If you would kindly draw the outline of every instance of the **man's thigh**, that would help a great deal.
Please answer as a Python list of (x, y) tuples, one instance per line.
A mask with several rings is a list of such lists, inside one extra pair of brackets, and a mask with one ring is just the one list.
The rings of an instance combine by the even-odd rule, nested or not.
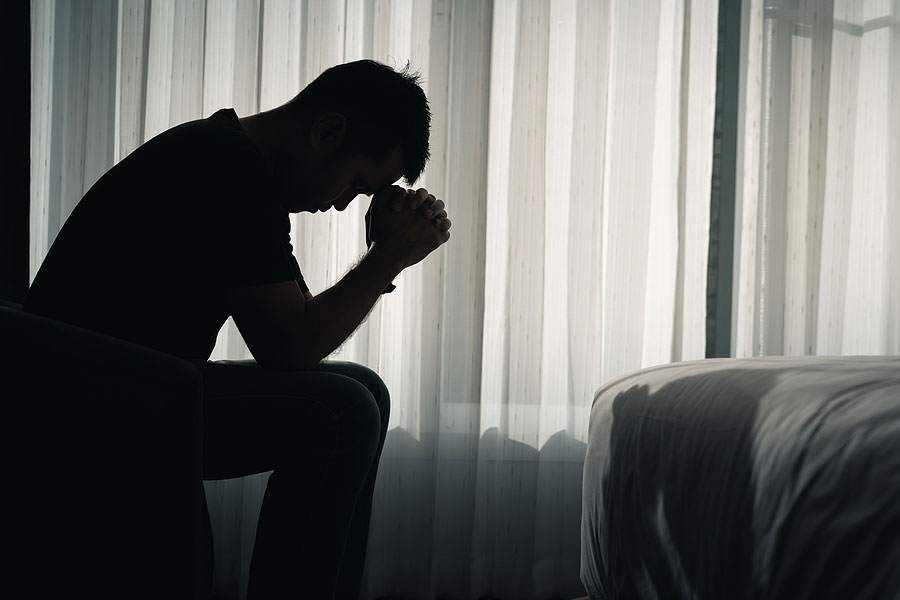
[(218, 361), (198, 363), (204, 381), (205, 479), (220, 479), (237, 477), (271, 470), (285, 464), (295, 465), (305, 462), (315, 464), (338, 452), (348, 451), (348, 440), (344, 439), (349, 421), (365, 427), (361, 420), (370, 421), (377, 431), (381, 423), (375, 395), (369, 388), (375, 384), (367, 374), (372, 371), (352, 363), (325, 363), (310, 371), (278, 371), (260, 368), (255, 361)]

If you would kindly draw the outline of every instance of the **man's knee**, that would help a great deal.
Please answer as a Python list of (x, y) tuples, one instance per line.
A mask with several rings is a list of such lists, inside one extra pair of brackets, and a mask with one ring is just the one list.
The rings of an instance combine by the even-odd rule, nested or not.
[(386, 427), (390, 414), (390, 396), (389, 391), (381, 378), (375, 371), (361, 364), (348, 362), (341, 362), (339, 363), (332, 363), (335, 371), (353, 379), (357, 381), (365, 387), (371, 394), (376, 401), (382, 422)]
[(338, 423), (338, 435), (339, 445), (345, 449), (359, 445), (375, 447), (378, 442), (382, 425), (382, 415), (381, 404), (368, 387), (358, 380), (346, 376), (339, 378), (339, 383), (336, 382), (334, 393), (341, 395), (343, 400), (343, 406), (341, 411), (335, 415)]
[(379, 409), (381, 419), (386, 423), (390, 415), (390, 396), (389, 391), (380, 376), (373, 370), (363, 365), (359, 365), (363, 379), (361, 383), (367, 387), (374, 397)]

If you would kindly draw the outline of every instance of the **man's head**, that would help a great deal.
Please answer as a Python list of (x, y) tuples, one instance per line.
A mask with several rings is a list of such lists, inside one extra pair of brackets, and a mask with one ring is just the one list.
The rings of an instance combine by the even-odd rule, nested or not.
[(301, 124), (302, 146), (293, 165), (284, 165), (282, 169), (295, 170), (288, 188), (300, 188), (297, 208), (301, 210), (327, 210), (331, 205), (342, 211), (359, 193), (373, 193), (402, 177), (411, 185), (420, 175), (429, 157), (430, 110), (418, 76), (405, 69), (398, 71), (375, 61), (363, 60), (332, 67), (324, 72), (281, 109), (296, 123)]

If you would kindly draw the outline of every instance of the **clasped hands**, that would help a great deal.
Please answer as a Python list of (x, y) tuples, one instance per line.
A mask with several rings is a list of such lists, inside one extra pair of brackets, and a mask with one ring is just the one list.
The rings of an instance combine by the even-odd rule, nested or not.
[(387, 248), (397, 262), (400, 268), (405, 268), (418, 262), (449, 239), (451, 223), (443, 202), (423, 188), (414, 191), (397, 186), (390, 186), (373, 195), (365, 216), (366, 242), (370, 248), (373, 243)]

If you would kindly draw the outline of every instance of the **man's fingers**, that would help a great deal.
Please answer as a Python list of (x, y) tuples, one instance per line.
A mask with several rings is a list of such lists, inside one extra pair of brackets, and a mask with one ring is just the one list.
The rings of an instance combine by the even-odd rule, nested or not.
[(417, 191), (409, 190), (409, 194), (407, 198), (409, 208), (416, 210), (422, 206), (429, 194), (426, 189), (420, 187)]
[(435, 196), (429, 193), (426, 189), (420, 188), (416, 193), (418, 198), (422, 199), (421, 200), (419, 207), (424, 210), (432, 207), (432, 206), (436, 200)]
[(449, 218), (444, 217), (442, 218), (437, 218), (432, 221), (438, 229), (445, 232), (449, 230), (452, 224)]
[(388, 193), (390, 194), (389, 205), (394, 213), (399, 213), (404, 207), (410, 194), (410, 190), (407, 190), (398, 186), (390, 186)]
[(433, 199), (433, 196), (429, 196), (432, 200), (423, 213), (427, 218), (433, 218), (446, 217), (445, 205), (443, 201), (438, 199)]

